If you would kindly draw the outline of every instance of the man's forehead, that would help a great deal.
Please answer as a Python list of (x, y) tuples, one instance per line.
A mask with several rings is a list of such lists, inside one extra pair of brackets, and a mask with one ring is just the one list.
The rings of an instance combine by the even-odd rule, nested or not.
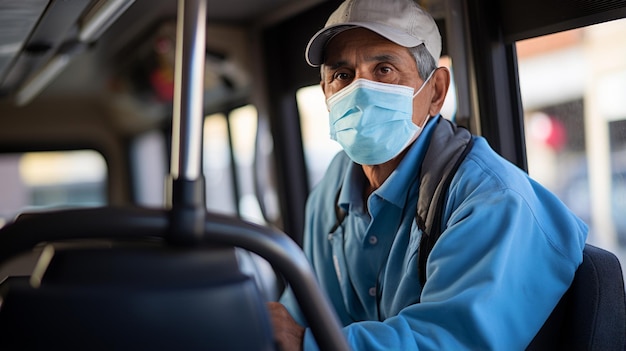
[(325, 51), (324, 60), (324, 64), (329, 65), (336, 65), (342, 63), (348, 63), (357, 57), (361, 60), (370, 62), (379, 61), (397, 61), (406, 55), (410, 55), (408, 49), (393, 42), (373, 32), (363, 28), (354, 28), (341, 33), (329, 41)]
[[(375, 51), (370, 54), (365, 53), (361, 53), (359, 61), (365, 63), (371, 63), (373, 64), (378, 63), (385, 62), (393, 64), (400, 64), (406, 61), (399, 56), (401, 55), (394, 53), (382, 53), (379, 51)], [(331, 56), (326, 60), (325, 65), (330, 68), (337, 68), (354, 65), (357, 62), (352, 58), (339, 56), (335, 58)]]

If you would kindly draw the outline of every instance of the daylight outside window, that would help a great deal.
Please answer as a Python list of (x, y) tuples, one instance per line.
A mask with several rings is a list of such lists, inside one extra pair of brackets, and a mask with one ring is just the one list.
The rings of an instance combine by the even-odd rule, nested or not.
[(107, 168), (105, 160), (98, 152), (91, 150), (31, 152), (0, 155), (0, 177), (2, 184), (0, 203), (0, 226), (7, 221), (12, 220), (17, 214), (28, 211), (37, 211), (45, 209), (67, 207), (101, 206), (107, 203), (106, 189), (107, 175)]
[(579, 216), (590, 225), (589, 243), (609, 250), (617, 254), (624, 265), (626, 261), (626, 172), (626, 81), (626, 45), (622, 39), (626, 33), (626, 20), (615, 21), (523, 41), (517, 43), (521, 91), (525, 113), (526, 142), (530, 175), (554, 192)]
[(254, 152), (257, 127), (257, 112), (253, 105), (248, 105), (232, 110), (227, 116), (221, 113), (206, 116), (204, 124), (203, 166), (206, 183), (206, 195), (207, 209), (213, 212), (231, 215), (239, 215), (243, 218), (255, 222), (263, 222), (263, 217), (260, 212), (258, 202), (254, 190)]

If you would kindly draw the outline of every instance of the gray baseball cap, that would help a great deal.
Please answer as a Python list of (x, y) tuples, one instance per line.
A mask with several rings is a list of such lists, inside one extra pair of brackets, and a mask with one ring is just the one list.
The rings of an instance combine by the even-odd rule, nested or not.
[(307, 46), (305, 54), (307, 63), (315, 68), (323, 63), (325, 49), (329, 41), (338, 34), (346, 30), (358, 27), (366, 28), (378, 34), (399, 45), (406, 47), (415, 47), (423, 43), (437, 63), (441, 53), (441, 37), (437, 26), (431, 15), (426, 12), (413, 0), (346, 0), (332, 13), (324, 27), (313, 36)]

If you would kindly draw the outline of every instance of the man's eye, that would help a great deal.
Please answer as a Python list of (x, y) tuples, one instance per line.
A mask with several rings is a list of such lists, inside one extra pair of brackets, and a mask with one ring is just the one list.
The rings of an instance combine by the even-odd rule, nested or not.
[(379, 69), (380, 73), (385, 74), (391, 73), (392, 71), (393, 70), (389, 67), (380, 67)]
[(350, 78), (350, 75), (348, 73), (342, 72), (337, 72), (335, 75), (335, 79), (340, 80), (345, 80)]

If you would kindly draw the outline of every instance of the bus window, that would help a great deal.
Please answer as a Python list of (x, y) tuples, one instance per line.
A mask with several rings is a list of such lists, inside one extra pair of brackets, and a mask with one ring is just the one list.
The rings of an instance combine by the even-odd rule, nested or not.
[[(324, 174), (326, 169), (333, 157), (341, 148), (338, 143), (330, 139), (329, 132), (328, 117), (328, 113), (323, 92), (320, 86), (316, 85), (302, 88), (297, 91), (296, 96), (300, 119), (305, 158), (311, 188), (316, 185)], [(454, 119), (456, 111), (456, 93), (454, 81), (451, 74), (451, 82), (441, 114), (448, 119)], [(442, 56), (439, 62), (439, 66), (446, 67), (452, 70), (450, 57), (446, 56)]]
[(2, 179), (2, 187), (0, 201), (0, 222), (6, 222), (21, 212), (56, 207), (83, 206), (100, 206), (107, 203), (106, 189), (107, 177), (107, 168), (105, 160), (100, 153), (92, 150), (29, 152), (18, 154), (6, 154), (0, 155), (0, 179)]
[(250, 104), (233, 110), (229, 113), (228, 118), (223, 114), (214, 114), (205, 118), (204, 131), (203, 167), (206, 180), (206, 189), (207, 209), (218, 213), (238, 215), (247, 220), (258, 222), (264, 222), (254, 190), (254, 153), (257, 123), (257, 109)]
[(254, 165), (255, 143), (257, 128), (257, 111), (255, 107), (251, 105), (246, 105), (230, 112), (229, 117), (230, 126), (232, 137), (232, 144), (237, 172), (238, 177), (239, 193), (238, 207), (242, 217), (255, 222), (263, 222), (263, 217), (260, 211), (259, 204), (254, 191)]
[(204, 121), (203, 156), (203, 169), (206, 182), (206, 194), (207, 209), (220, 213), (229, 214), (237, 213), (233, 191), (233, 184), (232, 177), (229, 140), (226, 116), (222, 114), (216, 114), (206, 117)]
[(302, 139), (305, 156), (305, 160), (311, 188), (317, 184), (324, 174), (326, 169), (333, 157), (341, 148), (339, 144), (330, 138), (328, 119), (328, 112), (326, 108), (325, 99), (322, 89), (319, 85), (315, 85), (299, 89), (296, 94), (297, 103), (299, 111), (302, 134)]
[(167, 172), (166, 157), (166, 141), (163, 133), (157, 131), (153, 131), (142, 134), (134, 139), (131, 146), (131, 160), (130, 164), (132, 168), (133, 181), (136, 201), (138, 205), (152, 207), (163, 207), (165, 198), (165, 181)]
[(517, 42), (521, 94), (523, 100), (529, 173), (536, 179), (558, 195), (573, 211), (590, 225), (588, 242), (616, 253), (624, 265), (626, 256), (626, 150), (626, 47), (621, 39), (626, 33), (626, 19), (615, 21)]

